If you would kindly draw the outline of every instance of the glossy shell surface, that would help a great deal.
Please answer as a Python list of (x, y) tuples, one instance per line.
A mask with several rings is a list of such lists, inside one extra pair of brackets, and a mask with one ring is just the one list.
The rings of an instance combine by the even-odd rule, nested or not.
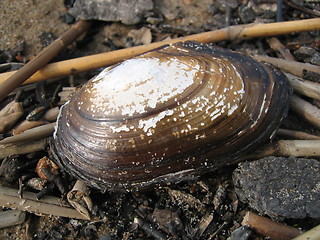
[(194, 42), (185, 42), (165, 46), (107, 68), (82, 87), (62, 109), (59, 116), (52, 146), (53, 154), (60, 166), (73, 175), (102, 190), (129, 190), (143, 188), (155, 184), (167, 183), (190, 179), (201, 174), (232, 163), (245, 154), (253, 150), (270, 139), (287, 112), (291, 89), (285, 77), (277, 70), (269, 66), (261, 64), (244, 55)]

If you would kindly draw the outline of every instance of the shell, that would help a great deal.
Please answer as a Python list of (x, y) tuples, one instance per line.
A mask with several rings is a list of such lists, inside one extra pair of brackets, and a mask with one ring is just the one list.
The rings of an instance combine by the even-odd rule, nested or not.
[(215, 47), (189, 41), (165, 46), (107, 68), (83, 86), (61, 110), (57, 124), (51, 151), (60, 166), (76, 177), (85, 181), (90, 185), (101, 190), (127, 190), (140, 189), (155, 184), (165, 184), (194, 178), (201, 174), (235, 162), (238, 158), (255, 149), (259, 145), (269, 140), (278, 127), (282, 118), (286, 116), (291, 92), (291, 87), (283, 74), (274, 68), (257, 62), (250, 57)]

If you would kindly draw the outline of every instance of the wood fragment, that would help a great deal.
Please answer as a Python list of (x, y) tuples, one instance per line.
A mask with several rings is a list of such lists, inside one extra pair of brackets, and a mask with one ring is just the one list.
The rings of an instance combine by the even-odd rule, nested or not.
[(296, 61), (294, 57), (291, 53), (289, 49), (284, 46), (279, 40), (278, 38), (273, 37), (269, 39), (266, 40), (271, 48), (276, 51), (279, 52), (282, 57), (287, 60), (292, 61)]
[(23, 115), (24, 111), (22, 104), (22, 103), (14, 101), (12, 101), (3, 108), (0, 112), (0, 133), (4, 133), (5, 132), (18, 121), (21, 116)]
[(297, 113), (309, 122), (314, 126), (320, 129), (320, 109), (312, 104), (296, 95), (293, 95), (291, 99), (291, 109)]
[(46, 196), (39, 200), (36, 199), (36, 194), (31, 192), (23, 191), (23, 198), (20, 198), (17, 190), (5, 187), (0, 186), (0, 204), (1, 206), (15, 209), (23, 211), (31, 212), (37, 214), (45, 214), (70, 218), (89, 220), (85, 218), (69, 205), (62, 202), (60, 198), (50, 196)]
[(54, 132), (55, 123), (51, 123), (43, 125), (24, 131), (23, 133), (9, 137), (6, 138), (0, 141), (0, 144), (10, 144), (24, 142), (29, 142), (34, 140), (38, 140), (49, 136)]
[(318, 136), (310, 134), (304, 132), (291, 130), (285, 129), (280, 129), (277, 131), (277, 135), (284, 137), (287, 137), (295, 139), (304, 140), (320, 140), (320, 136)]
[(303, 79), (304, 71), (308, 71), (320, 74), (320, 70), (319, 66), (313, 65), (308, 63), (304, 63), (293, 61), (288, 61), (288, 60), (271, 57), (258, 55), (253, 56), (253, 58), (258, 61), (267, 62), (281, 69), (286, 72), (290, 73), (297, 76)]
[[(296, 32), (311, 31), (320, 29), (320, 19), (317, 18), (303, 20), (291, 21), (277, 23), (257, 24), (240, 25), (232, 26), (218, 30), (196, 34), (184, 37), (161, 42), (157, 42), (146, 45), (139, 46), (88, 56), (49, 64), (37, 72), (26, 81), (25, 84), (53, 78), (65, 76), (76, 73), (82, 72), (101, 67), (108, 66), (140, 54), (163, 45), (183, 41), (192, 40), (202, 42), (204, 43), (217, 42), (225, 40), (246, 39), (258, 37), (274, 36)], [(14, 72), (9, 72), (0, 74), (0, 84), (11, 76)]]
[(268, 144), (259, 149), (253, 153), (246, 156), (242, 158), (242, 160), (257, 159), (263, 158), (269, 156), (281, 156), (308, 157), (319, 157), (320, 155), (320, 140), (280, 140), (269, 144)]
[(293, 227), (285, 225), (281, 223), (272, 221), (271, 219), (264, 217), (258, 215), (252, 212), (248, 211), (244, 217), (244, 218), (241, 224), (244, 226), (249, 226), (253, 229), (259, 234), (263, 236), (268, 237), (273, 240), (290, 240), (295, 237), (299, 235), (301, 232), (297, 229)]
[(18, 225), (24, 222), (26, 217), (26, 213), (22, 211), (18, 210), (6, 210), (8, 211), (4, 211), (0, 212), (0, 228), (4, 228), (16, 225)]
[(320, 238), (320, 225), (317, 226), (300, 235), (292, 239), (293, 240), (319, 240)]
[(20, 155), (21, 154), (25, 154), (40, 151), (45, 150), (47, 144), (47, 140), (45, 139), (37, 141), (22, 144), (18, 144), (10, 146), (8, 146), (0, 145), (0, 159), (4, 159), (5, 158), (16, 154)]
[(287, 77), (295, 92), (296, 92), (305, 96), (319, 100), (320, 100), (320, 84), (318, 83), (313, 82), (305, 80), (289, 73), (285, 73), (285, 74)]
[(0, 84), (0, 101), (2, 100), (11, 92), (25, 81), (37, 71), (44, 66), (64, 48), (75, 40), (85, 31), (86, 31), (90, 24), (88, 21), (81, 20), (76, 24), (74, 25), (57, 39), (39, 53), (38, 55), (25, 65)]

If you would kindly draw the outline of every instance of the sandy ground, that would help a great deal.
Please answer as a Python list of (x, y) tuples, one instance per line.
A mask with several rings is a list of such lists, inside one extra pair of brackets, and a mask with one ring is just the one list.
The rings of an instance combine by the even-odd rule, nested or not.
[(19, 44), (24, 41), (27, 43), (27, 51), (26, 55), (34, 55), (40, 52), (43, 47), (40, 41), (39, 35), (44, 31), (51, 32), (55, 35), (58, 36), (68, 28), (68, 25), (63, 22), (61, 16), (67, 11), (63, 4), (63, 0), (48, 0), (44, 1), (38, 0), (1, 0), (0, 15), (0, 34), (1, 38), (0, 45), (0, 49), (6, 49), (4, 50), (12, 49)]

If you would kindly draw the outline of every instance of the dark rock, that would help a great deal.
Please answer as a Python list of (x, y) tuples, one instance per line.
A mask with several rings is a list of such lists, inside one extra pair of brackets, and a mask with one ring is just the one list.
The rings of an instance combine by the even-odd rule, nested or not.
[(311, 47), (303, 46), (294, 52), (294, 53), (298, 60), (309, 63), (317, 65), (320, 65), (320, 53), (315, 49)]
[(64, 0), (64, 5), (68, 8), (72, 7), (75, 1), (76, 0)]
[(85, 19), (91, 19), (107, 21), (120, 21), (125, 24), (136, 24), (140, 22), (144, 16), (146, 12), (153, 9), (153, 4), (152, 0), (121, 0), (117, 1), (101, 0), (76, 0), (73, 5), (73, 7), (69, 9), (70, 14), (78, 18)]
[(303, 79), (315, 82), (320, 82), (320, 74), (315, 72), (309, 71), (304, 69), (303, 72)]
[(0, 176), (2, 179), (3, 180), (7, 182), (13, 182), (17, 181), (20, 176), (21, 170), (19, 167), (25, 163), (24, 159), (23, 159), (18, 156), (11, 156), (13, 157), (8, 157), (3, 160), (0, 166)]
[(243, 5), (238, 8), (238, 14), (243, 24), (244, 23), (252, 23), (256, 18), (257, 17), (254, 11), (250, 6)]
[(75, 23), (75, 19), (74, 16), (70, 15), (72, 14), (66, 13), (62, 15), (62, 17), (63, 21), (67, 24), (71, 24)]
[(46, 47), (52, 43), (57, 37), (51, 32), (48, 32), (45, 31), (41, 32), (39, 36), (41, 43), (43, 47)]
[(320, 164), (317, 160), (289, 157), (290, 158), (274, 157), (269, 157), (252, 162), (240, 163), (238, 167), (233, 174), (233, 180), (236, 192), (242, 202), (248, 203), (250, 207), (256, 210), (262, 215), (266, 214), (276, 220), (281, 220), (285, 218), (289, 218), (302, 219), (307, 217), (316, 218), (320, 218)]
[(0, 49), (0, 63), (5, 63), (13, 61), (13, 57), (10, 51), (6, 50)]
[(26, 48), (27, 45), (25, 41), (23, 41), (17, 45), (11, 50), (6, 50), (0, 49), (0, 65), (1, 63), (18, 62), (24, 62), (24, 55)]

